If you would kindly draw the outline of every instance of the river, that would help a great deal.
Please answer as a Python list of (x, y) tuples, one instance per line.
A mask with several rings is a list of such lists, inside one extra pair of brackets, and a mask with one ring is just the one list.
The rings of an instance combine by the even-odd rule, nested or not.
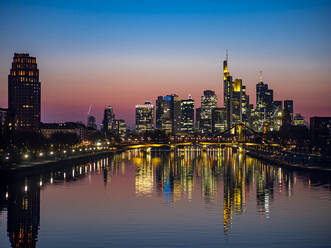
[(168, 247), (331, 247), (331, 175), (324, 172), (302, 171), (272, 166), (228, 148), (203, 151), (197, 150), (193, 147), (184, 147), (173, 152), (161, 150), (144, 151), (130, 150), (97, 160), (33, 174), (29, 175), (15, 174), (8, 176), (0, 182), (0, 247)]

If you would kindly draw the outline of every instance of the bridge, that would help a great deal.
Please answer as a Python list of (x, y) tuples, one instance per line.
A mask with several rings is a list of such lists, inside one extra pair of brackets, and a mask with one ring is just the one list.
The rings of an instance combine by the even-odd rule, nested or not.
[[(234, 125), (230, 128), (219, 134), (219, 138), (215, 138), (209, 141), (198, 138), (193, 138), (189, 141), (179, 142), (174, 141), (166, 143), (155, 143), (145, 142), (130, 144), (118, 144), (117, 146), (118, 148), (139, 149), (156, 148), (167, 147), (172, 150), (180, 146), (197, 146), (203, 149), (207, 149), (209, 147), (213, 147), (217, 146), (221, 147), (225, 146), (230, 147), (259, 147), (264, 146), (281, 147), (281, 145), (266, 139), (265, 135), (266, 131), (259, 133), (254, 130), (243, 123), (239, 123)], [(232, 134), (232, 140), (222, 138), (227, 134)], [(244, 134), (249, 134), (255, 136), (255, 141), (249, 138)], [(256, 137), (260, 138), (261, 142), (256, 142)]]

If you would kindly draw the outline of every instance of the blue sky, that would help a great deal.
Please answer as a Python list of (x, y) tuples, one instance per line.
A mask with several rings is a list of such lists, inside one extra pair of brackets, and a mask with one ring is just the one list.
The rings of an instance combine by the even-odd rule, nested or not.
[[(105, 80), (113, 89), (115, 96), (109, 93), (110, 100), (101, 96), (96, 101), (95, 114), (101, 116), (103, 105), (111, 105), (120, 106), (115, 97), (125, 90), (119, 88), (119, 84), (137, 91), (134, 101), (141, 103), (146, 98), (154, 101), (159, 94), (171, 93), (178, 90), (180, 94), (192, 94), (198, 102), (205, 87), (216, 90), (222, 100), (222, 92), (219, 67), (225, 55), (225, 49), (229, 48), (231, 73), (236, 77), (243, 78), (251, 97), (251, 102), (255, 103), (255, 85), (258, 78), (258, 71), (263, 70), (264, 77), (274, 90), (277, 98), (293, 98), (298, 111), (309, 116), (314, 113), (331, 114), (326, 110), (331, 108), (326, 92), (331, 90), (330, 74), (331, 66), (331, 34), (330, 30), (331, 16), (331, 1), (182, 1), (9, 1), (0, 3), (0, 31), (2, 35), (0, 42), (0, 106), (7, 106), (7, 77), (14, 52), (28, 52), (37, 58), (44, 89), (43, 97), (45, 106), (44, 110), (51, 109), (43, 114), (44, 121), (62, 120), (54, 106), (57, 102), (52, 89), (61, 87), (69, 91), (76, 87), (78, 78), (82, 81), (82, 96), (81, 107), (76, 103), (70, 103), (69, 97), (61, 99), (62, 108), (76, 108), (74, 119), (81, 119), (85, 113), (81, 112), (95, 99), (84, 94), (90, 86), (83, 80), (94, 74), (98, 79), (90, 85), (103, 89)], [(133, 100), (125, 107), (121, 106), (118, 112), (125, 118), (132, 119)], [(138, 90), (142, 85), (148, 89), (154, 84), (159, 84), (160, 91), (151, 91), (145, 96)], [(304, 97), (309, 92), (314, 95), (309, 106)], [(64, 119), (73, 115), (64, 111)], [(164, 87), (165, 82), (169, 82), (169, 87)], [(125, 77), (129, 72), (132, 78)], [(121, 70), (123, 75), (116, 75)], [(173, 74), (170, 78), (169, 69)]]

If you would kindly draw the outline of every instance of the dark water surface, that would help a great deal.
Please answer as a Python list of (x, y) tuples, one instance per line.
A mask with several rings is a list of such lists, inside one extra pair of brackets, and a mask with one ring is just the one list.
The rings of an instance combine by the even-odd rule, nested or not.
[(0, 247), (236, 247), (331, 247), (331, 178), (329, 174), (297, 171), (266, 165), (260, 161), (228, 149), (212, 149), (205, 152), (196, 151), (192, 148), (186, 147), (175, 152), (155, 151), (148, 153), (136, 150), (128, 151), (96, 161), (30, 176), (13, 176), (0, 182)]

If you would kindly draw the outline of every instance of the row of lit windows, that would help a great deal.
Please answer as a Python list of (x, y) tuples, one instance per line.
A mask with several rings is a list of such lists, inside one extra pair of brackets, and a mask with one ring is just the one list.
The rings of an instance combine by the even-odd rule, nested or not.
[(17, 63), (36, 63), (36, 59), (26, 58), (14, 58), (14, 62)]
[[(18, 76), (24, 76), (26, 75), (26, 71), (22, 70), (20, 70), (16, 73), (16, 71), (12, 71), (11, 74), (12, 76), (16, 76), (17, 73)], [(38, 74), (38, 72), (30, 71), (27, 72), (28, 76), (37, 76)]]
[(31, 105), (22, 105), (22, 108), (33, 108), (33, 106)]
[(17, 81), (24, 82), (37, 82), (37, 79), (33, 78), (22, 77), (18, 78), (19, 80)]

